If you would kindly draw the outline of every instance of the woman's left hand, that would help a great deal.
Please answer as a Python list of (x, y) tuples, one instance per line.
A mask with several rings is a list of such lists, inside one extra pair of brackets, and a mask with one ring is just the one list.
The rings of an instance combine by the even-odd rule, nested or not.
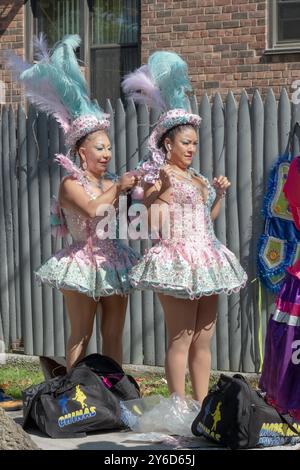
[(216, 177), (213, 180), (213, 186), (216, 191), (218, 199), (219, 198), (221, 198), (225, 196), (226, 191), (231, 184), (228, 180), (227, 177), (220, 175), (222, 176)]

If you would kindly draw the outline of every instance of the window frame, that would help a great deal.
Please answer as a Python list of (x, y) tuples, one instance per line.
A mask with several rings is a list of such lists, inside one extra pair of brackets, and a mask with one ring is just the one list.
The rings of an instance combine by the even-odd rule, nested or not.
[[(139, 28), (138, 41), (133, 43), (120, 44), (116, 43), (106, 43), (102, 44), (94, 43), (91, 38), (91, 35), (89, 34), (90, 43), (88, 49), (88, 59), (89, 87), (92, 93), (93, 81), (91, 77), (91, 67), (93, 60), (92, 56), (95, 50), (103, 49), (107, 50), (119, 47), (122, 51), (122, 48), (130, 47), (135, 46), (137, 50), (138, 63), (141, 64), (141, 1), (139, 0), (138, 5), (139, 6), (138, 11), (138, 22)], [(93, 15), (93, 0), (87, 0), (88, 6), (89, 4), (88, 11), (89, 32), (92, 31), (93, 25), (92, 27)], [(121, 95), (122, 97), (121, 84), (120, 82), (120, 87)]]
[[(92, 81), (91, 76), (92, 72), (91, 67), (93, 49), (116, 47), (114, 46), (126, 47), (134, 45), (137, 47), (138, 62), (141, 63), (141, 8), (139, 8), (138, 13), (139, 34), (137, 43), (115, 44), (109, 44), (109, 43), (101, 45), (91, 43), (90, 38), (90, 30), (92, 27), (92, 14), (93, 4), (92, 0), (80, 0), (80, 14), (83, 19), (80, 22), (80, 29), (79, 33), (82, 40), (82, 46), (80, 49), (80, 59), (85, 68), (85, 77), (89, 88), (91, 91), (91, 83)], [(25, 17), (25, 54), (26, 58), (29, 62), (33, 62), (33, 43), (32, 38), (37, 32), (38, 19), (34, 16), (33, 11), (38, 0), (31, 0), (26, 2)]]
[(265, 49), (265, 54), (281, 54), (300, 52), (300, 39), (297, 41), (278, 41), (278, 0), (268, 0), (268, 46), (266, 50)]
[[(80, 1), (80, 14), (83, 19), (80, 23), (80, 27), (79, 34), (82, 40), (82, 45), (80, 48), (80, 56), (79, 58), (86, 67), (86, 72), (85, 77), (89, 87), (90, 83), (90, 62), (89, 39), (89, 29), (90, 25), (89, 16), (89, 0)], [(35, 34), (36, 36), (37, 30), (38, 20), (34, 15), (32, 10), (35, 8), (35, 4), (37, 0), (31, 0), (26, 3), (25, 16), (25, 54), (26, 58), (29, 62), (33, 62), (33, 44), (32, 39)]]

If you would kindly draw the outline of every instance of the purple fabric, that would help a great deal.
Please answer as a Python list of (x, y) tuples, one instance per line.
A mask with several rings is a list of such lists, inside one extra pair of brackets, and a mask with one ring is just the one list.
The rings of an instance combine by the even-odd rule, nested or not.
[(300, 305), (300, 280), (296, 277), (290, 274), (287, 274), (285, 281), (282, 286), (277, 298), (277, 302), (280, 298), (281, 303), (282, 302), (286, 301), (297, 305)]
[[(260, 383), (260, 388), (266, 392), (268, 400), (284, 413), (290, 412), (294, 416), (300, 417), (300, 326), (290, 326), (283, 322), (274, 321), (273, 314), (269, 321), (267, 330), (263, 368)], [(286, 305), (300, 304), (300, 280), (288, 274), (277, 299), (277, 305), (281, 305), (283, 298), (286, 303)]]

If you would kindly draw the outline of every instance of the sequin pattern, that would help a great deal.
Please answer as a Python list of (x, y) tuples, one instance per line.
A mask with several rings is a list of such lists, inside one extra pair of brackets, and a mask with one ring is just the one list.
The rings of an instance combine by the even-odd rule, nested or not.
[[(130, 279), (133, 286), (138, 289), (149, 289), (177, 297), (194, 299), (206, 295), (221, 293), (229, 294), (240, 290), (246, 284), (247, 276), (234, 254), (229, 250), (216, 238), (211, 217), (211, 209), (215, 196), (215, 191), (206, 178), (202, 177), (207, 185), (208, 193), (205, 199), (199, 189), (193, 183), (186, 180), (174, 180), (170, 206), (170, 238), (162, 239), (145, 253), (141, 261), (131, 269)], [(180, 225), (178, 211), (182, 213), (183, 208), (187, 208), (187, 219), (183, 214), (184, 222)]]

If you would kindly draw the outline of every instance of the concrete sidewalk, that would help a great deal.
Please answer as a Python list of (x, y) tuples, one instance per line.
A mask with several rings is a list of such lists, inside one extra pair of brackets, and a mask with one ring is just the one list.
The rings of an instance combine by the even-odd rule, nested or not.
[[(134, 450), (156, 451), (191, 450), (224, 450), (224, 448), (217, 446), (213, 443), (211, 443), (204, 438), (197, 437), (185, 438), (169, 436), (159, 442), (152, 442), (145, 440), (140, 440), (147, 435), (136, 433), (129, 431), (94, 433), (89, 433), (86, 437), (74, 438), (54, 439), (50, 438), (36, 430), (29, 430), (28, 433), (40, 449), (45, 450), (107, 450), (111, 451)], [(265, 448), (262, 450), (300, 450), (300, 444), (293, 446), (282, 446)], [(7, 413), (18, 424), (22, 425), (23, 419), (21, 411)], [(155, 433), (148, 433), (147, 438), (151, 439)]]
[[(99, 432), (89, 433), (86, 437), (54, 439), (50, 438), (36, 430), (26, 430), (38, 447), (44, 450), (135, 450), (159, 450), (190, 449), (221, 449), (212, 443), (209, 443), (206, 439), (193, 437), (189, 438), (176, 438), (169, 436), (167, 437), (168, 443), (164, 442), (157, 442), (141, 441), (141, 437), (147, 436), (144, 434), (140, 434), (129, 431), (109, 432)], [(22, 425), (23, 420), (22, 411), (8, 412), (8, 415), (18, 424)], [(153, 438), (154, 434), (149, 433), (147, 438)]]

